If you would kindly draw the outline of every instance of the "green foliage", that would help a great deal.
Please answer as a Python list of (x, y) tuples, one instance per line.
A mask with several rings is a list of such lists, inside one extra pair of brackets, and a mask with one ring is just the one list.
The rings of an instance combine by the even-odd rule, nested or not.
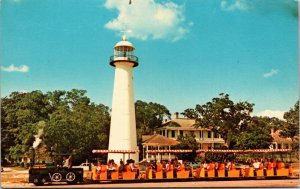
[(5, 155), (15, 158), (27, 152), (32, 144), (34, 137), (33, 135), (35, 134), (40, 121), (48, 119), (48, 112), (47, 107), (48, 103), (46, 99), (44, 94), (40, 91), (33, 91), (29, 93), (23, 93), (15, 92), (11, 93), (9, 97), (2, 98), (1, 103), (1, 126), (2, 128), (1, 133), (2, 137), (1, 142), (1, 158), (4, 158)]
[(56, 153), (74, 153), (75, 161), (82, 162), (87, 158), (92, 156), (92, 150), (98, 148), (107, 148), (108, 142), (109, 125), (110, 121), (109, 108), (101, 104), (97, 105), (90, 102), (89, 98), (85, 96), (86, 91), (74, 89), (70, 91), (56, 91), (45, 94), (39, 91), (34, 91), (27, 93), (21, 93), (15, 92), (11, 93), (9, 97), (2, 98), (1, 105), (1, 124), (2, 128), (1, 133), (2, 137), (1, 148), (1, 158), (8, 157), (12, 159), (16, 159), (29, 152), (29, 148), (32, 146), (35, 139), (34, 135), (36, 135), (39, 128), (44, 129), (44, 141), (49, 151), (53, 146)]
[(49, 93), (50, 104), (56, 105), (50, 109), (52, 109), (52, 113), (45, 129), (45, 134), (44, 138), (49, 150), (53, 146), (56, 153), (73, 153), (75, 162), (81, 162), (93, 156), (92, 150), (101, 148), (104, 149), (108, 147), (109, 124), (110, 118), (108, 106), (100, 105), (96, 105), (90, 102), (89, 98), (85, 96), (86, 91), (72, 89), (74, 90), (68, 92), (60, 91), (55, 91), (53, 94)]
[(286, 137), (290, 137), (292, 138), (298, 135), (299, 135), (299, 99), (294, 106), (294, 107), (289, 110), (289, 111), (284, 113), (284, 119), (286, 119), (286, 124), (284, 126), (283, 130), (282, 135)]
[(293, 108), (292, 108), (287, 112), (284, 113), (284, 119), (286, 119), (286, 125), (285, 123), (281, 133), (284, 137), (291, 137), (292, 139), (292, 149), (294, 154), (296, 154), (295, 156), (298, 160), (299, 158), (299, 99), (295, 104)]
[[(34, 141), (38, 130), (42, 128), (44, 132), (43, 138), (48, 152), (51, 148), (56, 153), (70, 153), (74, 154), (75, 163), (84, 161), (94, 156), (91, 151), (94, 149), (107, 149), (108, 143), (110, 120), (109, 108), (104, 105), (91, 103), (84, 90), (74, 89), (70, 91), (64, 91), (58, 90), (44, 94), (40, 91), (34, 91), (26, 93), (14, 92), (7, 97), (1, 98), (1, 159), (8, 158), (12, 160), (18, 159), (28, 152)], [(293, 138), (293, 148), (299, 148), (298, 136), (299, 130), (299, 100), (290, 111), (284, 114), (285, 122), (276, 118), (260, 117), (251, 117), (250, 114), (253, 110), (253, 104), (246, 102), (241, 102), (235, 103), (229, 99), (229, 95), (221, 93), (219, 97), (214, 98), (209, 102), (203, 105), (198, 105), (193, 109), (186, 109), (182, 114), (189, 118), (196, 119), (196, 127), (210, 128), (217, 134), (221, 134), (230, 148), (248, 149), (255, 148), (268, 148), (271, 141), (270, 134), (271, 128), (282, 130), (282, 135)], [(170, 112), (166, 107), (160, 104), (151, 102), (149, 103), (138, 100), (135, 104), (137, 133), (138, 137), (138, 144), (141, 150), (142, 135), (151, 134), (162, 125), (163, 119), (170, 116)], [(197, 149), (197, 144), (193, 135), (187, 135), (177, 138), (182, 143), (176, 147), (182, 149)], [(196, 156), (195, 152), (187, 154), (182, 154), (184, 159), (193, 161)]]
[(170, 113), (168, 109), (164, 106), (157, 103), (149, 102), (151, 103), (144, 102), (139, 100), (135, 103), (136, 123), (138, 139), (141, 139), (142, 134), (153, 134), (154, 130), (159, 127), (161, 126), (162, 122), (165, 117), (170, 117)]
[(270, 126), (268, 122), (263, 118), (255, 117), (253, 117), (251, 121), (248, 125), (246, 130), (238, 134), (240, 135), (235, 135), (234, 138), (235, 143), (234, 147), (238, 149), (264, 149), (268, 148), (272, 141), (272, 137), (270, 134)]
[[(162, 122), (165, 117), (170, 117), (170, 113), (168, 109), (164, 106), (160, 104), (151, 102), (149, 103), (142, 101), (139, 100), (135, 102), (136, 125), (137, 131), (137, 142), (140, 150), (142, 150), (142, 135), (146, 135), (153, 134), (154, 130), (159, 127), (161, 126)], [(142, 156), (142, 153), (139, 154)]]
[(181, 143), (177, 145), (176, 144), (175, 149), (186, 149), (193, 150), (193, 152), (191, 153), (180, 154), (180, 159), (182, 159), (190, 161), (195, 161), (196, 156), (197, 144), (196, 140), (195, 139), (195, 135), (193, 133), (189, 133), (189, 134), (182, 136), (184, 135), (179, 135), (178, 137), (178, 141)]
[(211, 102), (207, 102), (206, 104), (202, 105), (197, 104), (194, 110), (192, 109), (186, 109), (182, 114), (189, 118), (196, 118), (196, 126), (198, 127), (209, 128), (217, 134), (221, 134), (229, 148), (233, 146), (231, 144), (233, 136), (240, 132), (245, 130), (247, 125), (251, 119), (250, 113), (253, 111), (253, 104), (246, 102), (241, 102), (235, 103), (229, 99), (229, 95), (221, 93), (219, 97), (213, 98)]

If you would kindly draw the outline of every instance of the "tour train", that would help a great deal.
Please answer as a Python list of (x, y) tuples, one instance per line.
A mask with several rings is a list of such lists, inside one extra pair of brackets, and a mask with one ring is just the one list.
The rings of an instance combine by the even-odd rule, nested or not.
[[(162, 164), (157, 164), (156, 168), (153, 168), (150, 164), (143, 166), (142, 170), (140, 165), (138, 170), (131, 170), (127, 164), (124, 169), (120, 172), (119, 165), (115, 165), (113, 170), (109, 169), (108, 165), (99, 163), (98, 166), (90, 167), (89, 171), (85, 171), (81, 168), (48, 167), (42, 164), (36, 164), (31, 167), (29, 171), (29, 182), (38, 185), (42, 185), (46, 183), (65, 182), (69, 184), (86, 183), (102, 183), (135, 182), (176, 181), (190, 181), (213, 180), (226, 180), (249, 179), (276, 179), (295, 178), (299, 179), (299, 174), (294, 175), (292, 167), (280, 161), (278, 161), (276, 165), (272, 161), (265, 167), (261, 166), (256, 169), (252, 166), (243, 165), (242, 167), (237, 167), (233, 162), (229, 170), (224, 163), (218, 163), (217, 168), (215, 163), (210, 162), (206, 168), (202, 167), (197, 168), (181, 164), (181, 169), (177, 170), (171, 163), (168, 170), (164, 170)], [(197, 153), (205, 152), (208, 153), (239, 153), (239, 150), (198, 150)], [(152, 150), (151, 153), (174, 153), (191, 152), (191, 150), (160, 150), (162, 151)], [(92, 152), (97, 153), (133, 153), (136, 151), (130, 151), (123, 152), (119, 151), (100, 150)], [(290, 150), (282, 149), (280, 150), (262, 150), (252, 151), (252, 153), (261, 152), (288, 152)]]

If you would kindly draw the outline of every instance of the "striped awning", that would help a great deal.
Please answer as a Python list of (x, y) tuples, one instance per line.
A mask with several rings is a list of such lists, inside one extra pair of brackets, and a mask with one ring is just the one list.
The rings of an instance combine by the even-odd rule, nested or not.
[(262, 152), (266, 153), (285, 152), (289, 152), (292, 150), (290, 149), (257, 149), (241, 150), (232, 150), (216, 149), (209, 149), (207, 150), (198, 150), (195, 152), (200, 153), (202, 152), (207, 153), (205, 152), (214, 153), (255, 153)]
[(147, 150), (146, 153), (189, 153), (193, 151), (194, 150)]
[(136, 153), (141, 151), (139, 150), (93, 150), (92, 153), (104, 153), (102, 154), (109, 153)]

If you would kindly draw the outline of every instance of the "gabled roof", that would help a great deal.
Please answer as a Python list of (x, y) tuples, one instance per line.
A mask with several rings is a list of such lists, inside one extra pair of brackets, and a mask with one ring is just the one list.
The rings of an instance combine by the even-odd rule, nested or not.
[(177, 140), (170, 139), (161, 135), (157, 134), (153, 135), (146, 135), (142, 136), (142, 144), (145, 144), (153, 146), (166, 146), (177, 145), (181, 142), (175, 141)]
[(194, 119), (180, 118), (175, 119), (169, 120), (161, 125), (166, 126), (167, 126), (173, 123), (175, 124), (173, 125), (177, 125), (181, 127), (194, 127), (194, 126), (196, 122), (196, 120)]

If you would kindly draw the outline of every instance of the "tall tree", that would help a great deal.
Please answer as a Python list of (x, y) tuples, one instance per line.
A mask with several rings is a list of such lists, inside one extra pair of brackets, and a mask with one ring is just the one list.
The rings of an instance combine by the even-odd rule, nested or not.
[(231, 148), (232, 146), (231, 144), (233, 136), (246, 129), (247, 125), (251, 119), (250, 113), (253, 111), (253, 104), (247, 102), (241, 102), (235, 103), (230, 99), (228, 94), (221, 93), (219, 97), (213, 98), (211, 102), (207, 102), (206, 104), (202, 105), (197, 104), (194, 110), (190, 109), (185, 110), (182, 114), (187, 117), (196, 119), (196, 126), (205, 128), (209, 128), (216, 133), (222, 135), (228, 147)]
[(75, 162), (81, 162), (92, 156), (92, 150), (99, 148), (107, 148), (108, 144), (109, 123), (110, 117), (109, 112), (109, 108), (103, 105), (97, 105), (90, 102), (89, 98), (85, 96), (86, 91), (74, 89), (66, 92), (62, 91), (56, 91), (53, 93), (48, 93), (52, 105), (56, 105), (52, 108), (53, 112), (45, 129), (45, 142), (49, 149), (53, 146), (56, 153), (73, 153)]
[(2, 98), (1, 103), (1, 107), (2, 143), (1, 149), (3, 154), (2, 159), (4, 155), (14, 158), (21, 156), (25, 153), (28, 152), (34, 140), (34, 133), (35, 135), (39, 126), (39, 122), (48, 119), (48, 103), (44, 94), (40, 91), (34, 91), (26, 93), (13, 92), (7, 97)]
[(284, 113), (284, 118), (286, 121), (286, 123), (283, 129), (282, 135), (285, 135), (283, 136), (294, 138), (294, 137), (299, 135), (299, 101), (297, 101), (294, 106), (294, 107), (289, 110), (289, 111)]
[(268, 122), (266, 122), (264, 118), (258, 117), (253, 117), (247, 127), (247, 129), (234, 136), (234, 147), (240, 149), (262, 149), (269, 148), (270, 145), (272, 141), (272, 137), (270, 133), (270, 126)]
[(142, 135), (146, 135), (153, 134), (155, 129), (161, 126), (163, 121), (165, 117), (170, 117), (170, 113), (168, 109), (163, 105), (156, 103), (151, 102), (149, 103), (139, 100), (135, 102), (136, 123), (137, 133), (137, 142), (140, 150), (142, 150)]
[(284, 119), (286, 119), (286, 124), (285, 124), (282, 132), (280, 133), (285, 137), (291, 137), (292, 139), (292, 148), (294, 156), (299, 160), (299, 99), (295, 104), (293, 108), (292, 108), (287, 112), (284, 113)]

